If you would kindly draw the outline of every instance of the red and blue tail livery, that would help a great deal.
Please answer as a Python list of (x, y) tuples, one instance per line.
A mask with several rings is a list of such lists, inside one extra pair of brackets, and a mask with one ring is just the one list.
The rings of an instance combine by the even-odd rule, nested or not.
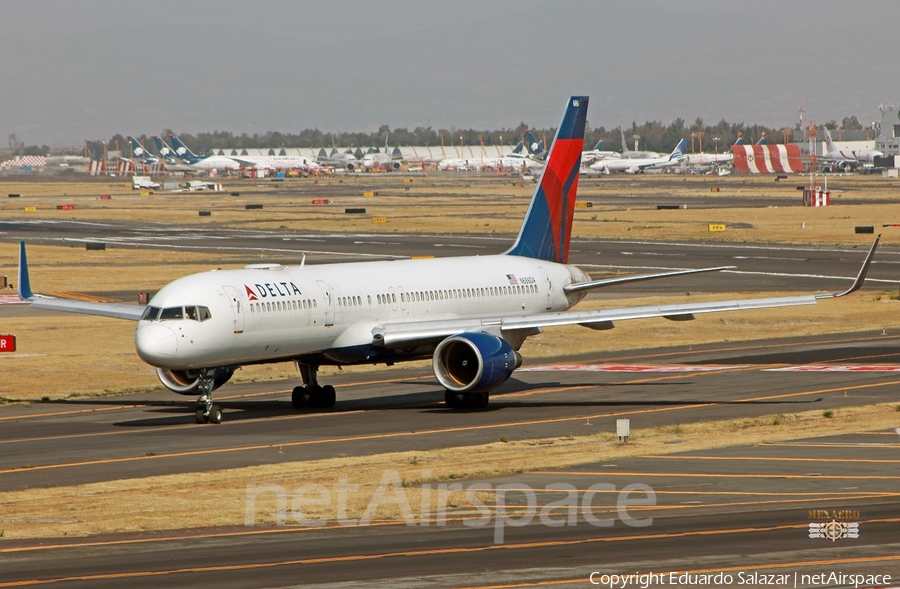
[(548, 158), (516, 242), (507, 254), (527, 257), (565, 264), (567, 261), (572, 227), (589, 98), (585, 96), (573, 96), (569, 100), (556, 134)]

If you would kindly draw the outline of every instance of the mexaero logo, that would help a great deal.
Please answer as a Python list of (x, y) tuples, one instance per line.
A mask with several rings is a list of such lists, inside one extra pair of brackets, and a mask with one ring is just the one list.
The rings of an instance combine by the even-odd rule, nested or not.
[(261, 298), (297, 295), (302, 295), (300, 289), (292, 282), (274, 283), (254, 284), (255, 290), (249, 286), (245, 284), (245, 288), (249, 301), (253, 301)]

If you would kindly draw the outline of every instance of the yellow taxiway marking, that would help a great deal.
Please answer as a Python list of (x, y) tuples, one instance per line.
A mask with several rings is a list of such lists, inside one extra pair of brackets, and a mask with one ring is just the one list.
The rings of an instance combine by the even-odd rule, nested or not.
[[(648, 574), (667, 575), (671, 572), (679, 573), (706, 574), (722, 572), (726, 573), (734, 571), (760, 570), (793, 568), (798, 570), (816, 567), (870, 563), (900, 560), (900, 555), (886, 555), (884, 556), (874, 556), (845, 558), (811, 561), (803, 561), (784, 563), (749, 562), (741, 565), (706, 569), (701, 569), (653, 571), (643, 571), (638, 574)], [(566, 584), (584, 584), (588, 581), (583, 575), (582, 577), (507, 584), (476, 585), (463, 587), (459, 589), (514, 589), (526, 587), (544, 586)]]
[(648, 459), (683, 460), (731, 461), (760, 461), (783, 462), (817, 462), (840, 463), (886, 463), (893, 464), (900, 463), (900, 460), (894, 459), (864, 459), (858, 458), (850, 459), (828, 458), (779, 457), (737, 456), (731, 457), (723, 456), (679, 455), (643, 455), (635, 458)]
[(699, 473), (651, 472), (611, 471), (530, 471), (529, 474), (538, 475), (572, 476), (619, 477), (656, 477), (669, 478), (673, 477), (694, 478), (740, 478), (767, 479), (802, 479), (871, 480), (898, 480), (900, 476), (888, 475), (833, 475), (821, 474), (799, 475), (772, 473), (763, 474), (755, 473), (736, 473), (732, 474), (712, 473), (703, 474)]
[[(109, 407), (85, 409), (77, 409), (45, 413), (0, 417), (0, 421), (5, 420), (19, 420), (80, 414), (86, 413), (127, 409), (149, 406), (154, 406), (158, 403), (162, 406), (177, 406), (182, 404), (191, 405), (192, 402), (185, 401), (157, 402), (133, 402)], [(341, 388), (355, 386), (365, 386), (377, 384), (387, 384), (397, 382), (420, 380), (428, 377), (425, 376), (366, 381), (336, 385), (336, 388)], [(289, 394), (291, 390), (280, 390), (274, 391), (224, 396), (216, 396), (214, 400), (230, 400), (263, 396)]]
[[(72, 581), (94, 581), (156, 577), (179, 574), (258, 570), (290, 566), (372, 561), (385, 559), (430, 556), (459, 555), (500, 551), (512, 551), (620, 542), (629, 542), (645, 540), (675, 539), (757, 533), (784, 530), (807, 529), (809, 524), (783, 524), (768, 526), (716, 529), (681, 532), (594, 537), (581, 539), (499, 544), (469, 547), (454, 547), (298, 559), (268, 562), (202, 566), (171, 569), (92, 574), (53, 578), (0, 582), (0, 588), (13, 587)], [(825, 565), (849, 562), (875, 562), (887, 560), (900, 560), (900, 554), (882, 557), (862, 557), (858, 559), (841, 559), (822, 561)], [(897, 523), (900, 518), (863, 520), (867, 523)], [(772, 567), (791, 566), (786, 564), (779, 564)], [(802, 563), (808, 567), (814, 563)]]
[[(126, 462), (142, 460), (151, 460), (267, 449), (275, 447), (293, 447), (383, 439), (413, 437), (504, 428), (508, 428), (606, 418), (627, 415), (657, 413), (711, 406), (718, 404), (717, 402), (698, 404), (594, 414), (536, 420), (444, 428), (407, 432), (396, 432), (288, 442), (275, 442), (264, 444), (209, 449), (116, 458), (100, 459), (88, 461), (31, 466), (27, 468), (16, 468), (0, 470), (0, 474), (7, 474), (13, 472), (41, 470)], [(837, 391), (873, 388), (900, 384), (900, 380), (884, 382), (765, 396), (731, 401), (731, 403), (745, 403), (818, 394)], [(325, 415), (338, 416), (342, 413), (303, 414), (306, 415)], [(233, 422), (226, 422), (218, 427), (226, 426)], [(290, 416), (296, 418), (301, 416)]]

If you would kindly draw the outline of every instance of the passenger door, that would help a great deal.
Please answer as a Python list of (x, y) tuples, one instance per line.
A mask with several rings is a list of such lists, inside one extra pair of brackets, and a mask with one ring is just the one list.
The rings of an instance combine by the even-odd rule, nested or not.
[(227, 297), (230, 299), (233, 312), (234, 329), (234, 333), (239, 334), (243, 333), (244, 329), (244, 316), (243, 312), (244, 306), (235, 288), (229, 285), (223, 285), (223, 289)]

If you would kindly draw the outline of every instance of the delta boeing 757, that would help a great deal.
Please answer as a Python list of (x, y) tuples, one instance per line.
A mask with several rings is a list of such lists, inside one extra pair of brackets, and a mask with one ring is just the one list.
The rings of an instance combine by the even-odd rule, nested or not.
[(520, 347), (526, 338), (548, 327), (577, 324), (602, 331), (614, 327), (614, 321), (653, 317), (684, 321), (699, 313), (814, 304), (817, 298), (843, 296), (861, 287), (878, 242), (873, 244), (853, 285), (843, 293), (579, 311), (570, 311), (591, 289), (663, 277), (721, 270), (725, 267), (684, 270), (659, 274), (593, 280), (577, 267), (567, 264), (588, 103), (587, 96), (570, 97), (547, 160), (516, 241), (507, 252), (497, 255), (296, 266), (254, 264), (241, 269), (205, 272), (177, 279), (161, 289), (145, 307), (55, 299), (31, 293), (24, 242), (20, 245), (19, 295), (33, 307), (136, 320), (135, 347), (140, 358), (155, 367), (162, 383), (177, 394), (198, 395), (197, 422), (220, 423), (223, 410), (212, 402), (212, 394), (242, 365), (294, 361), (304, 383), (292, 391), (294, 408), (334, 406), (335, 388), (318, 384), (317, 371), (321, 365), (385, 364), (431, 357), (435, 377), (446, 390), (445, 401), (448, 406), (485, 407), (491, 391), (503, 384), (521, 364)]

